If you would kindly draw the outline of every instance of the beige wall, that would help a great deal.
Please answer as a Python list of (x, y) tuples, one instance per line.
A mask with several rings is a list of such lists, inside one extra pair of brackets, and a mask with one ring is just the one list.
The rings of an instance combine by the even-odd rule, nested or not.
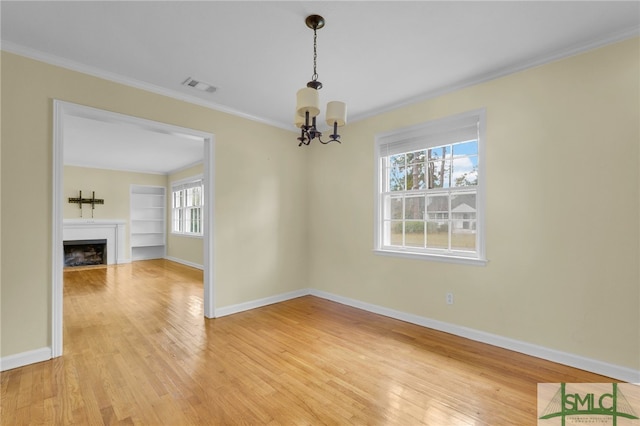
[[(61, 68), (2, 51), (1, 69), (2, 89), (1, 223), (1, 357), (51, 346), (51, 309), (52, 127), (53, 100), (57, 99), (212, 133), (215, 137), (214, 184), (215, 194), (214, 222), (216, 231), (214, 246), (216, 306), (226, 306), (296, 290), (306, 281), (306, 256), (299, 248), (305, 245), (306, 203), (297, 201), (306, 199), (306, 180), (299, 178), (306, 175), (307, 152), (297, 148), (294, 133)], [(260, 170), (260, 179), (238, 179), (238, 176), (255, 176), (255, 170)]]
[(187, 263), (201, 266), (204, 264), (203, 249), (203, 239), (199, 237), (195, 237), (176, 235), (171, 233), (171, 187), (174, 182), (184, 179), (203, 174), (203, 165), (201, 164), (172, 174), (168, 176), (167, 205), (167, 256), (174, 259), (178, 259)]
[[(342, 133), (342, 146), (311, 146), (309, 229), (311, 239), (309, 286), (354, 299), (626, 367), (640, 371), (639, 180), (639, 74), (639, 42), (635, 39), (538, 67), (348, 125)], [(486, 161), (486, 251), (489, 263), (483, 267), (384, 257), (373, 254), (373, 147), (375, 134), (478, 108), (487, 108)], [(445, 292), (454, 292), (455, 305), (445, 305)]]
[[(68, 197), (78, 197), (78, 191), (82, 190), (83, 198), (91, 198), (91, 192), (95, 190), (95, 198), (104, 199), (104, 205), (96, 205), (92, 215), (96, 219), (112, 219), (129, 220), (130, 210), (130, 188), (131, 184), (161, 186), (166, 187), (168, 179), (165, 175), (138, 173), (71, 166), (64, 166), (63, 197), (63, 218), (68, 219), (81, 219), (80, 210), (77, 204), (68, 203)], [(84, 204), (81, 217), (86, 219), (91, 217), (91, 208), (90, 204)]]
[[(640, 259), (639, 42), (633, 39), (472, 87), (351, 124), (341, 130), (343, 143), (297, 149), (294, 134), (211, 110), (5, 53), (2, 57), (2, 233), (2, 352), (2, 357), (50, 345), (51, 231), (51, 165), (52, 99), (59, 99), (209, 132), (216, 135), (214, 225), (216, 306), (223, 307), (307, 287), (629, 368), (640, 370)], [(375, 134), (477, 108), (487, 108), (487, 266), (481, 267), (393, 258), (373, 255), (373, 146)], [(454, 292), (455, 305), (445, 305), (445, 292)]]

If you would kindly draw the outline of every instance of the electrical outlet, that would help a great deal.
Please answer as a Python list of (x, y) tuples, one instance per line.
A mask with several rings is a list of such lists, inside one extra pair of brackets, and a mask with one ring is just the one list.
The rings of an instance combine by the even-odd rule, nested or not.
[(449, 304), (453, 304), (454, 302), (454, 298), (453, 293), (447, 293), (446, 296), (446, 303)]

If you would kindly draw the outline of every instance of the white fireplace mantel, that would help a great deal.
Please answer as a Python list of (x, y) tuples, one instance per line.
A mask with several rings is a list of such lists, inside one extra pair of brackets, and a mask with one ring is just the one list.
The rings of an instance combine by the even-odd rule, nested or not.
[(114, 264), (127, 263), (130, 261), (126, 258), (125, 241), (125, 234), (126, 220), (84, 219), (63, 219), (63, 241), (77, 240), (107, 239), (107, 264)]

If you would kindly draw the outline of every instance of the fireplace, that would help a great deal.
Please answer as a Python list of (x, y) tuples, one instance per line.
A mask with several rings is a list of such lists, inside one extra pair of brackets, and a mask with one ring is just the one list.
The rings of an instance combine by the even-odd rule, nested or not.
[(107, 244), (103, 254), (105, 258), (105, 264), (109, 265), (114, 264), (128, 263), (130, 260), (126, 258), (125, 241), (126, 239), (125, 234), (126, 220), (98, 219), (64, 219), (63, 228), (63, 241), (106, 240)]
[(64, 266), (67, 267), (88, 266), (95, 265), (107, 265), (107, 239), (94, 239), (92, 240), (69, 240), (63, 242), (64, 248)]

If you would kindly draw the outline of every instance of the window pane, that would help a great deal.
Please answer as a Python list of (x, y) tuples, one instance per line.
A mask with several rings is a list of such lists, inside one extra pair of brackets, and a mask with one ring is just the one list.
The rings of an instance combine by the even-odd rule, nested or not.
[(476, 242), (475, 221), (459, 221), (454, 223), (454, 227), (452, 230), (451, 243), (452, 249), (475, 251), (476, 247)]
[(417, 219), (422, 220), (424, 219), (425, 205), (425, 199), (424, 195), (419, 197), (409, 197), (405, 198), (405, 219)]
[(445, 194), (443, 195), (436, 195), (427, 197), (427, 212), (429, 220), (434, 219), (448, 219), (448, 213), (449, 209), (448, 200), (449, 196)]
[(172, 232), (176, 232), (178, 231), (177, 224), (177, 217), (178, 213), (176, 209), (172, 209), (172, 220), (171, 224), (172, 228)]
[(406, 170), (406, 180), (407, 190), (420, 190), (426, 188), (426, 184), (425, 180), (426, 176), (426, 167), (425, 163), (415, 163), (408, 166)]
[(473, 141), (458, 143), (453, 145), (453, 156), (455, 157), (463, 155), (467, 156), (472, 155), (478, 155), (478, 146), (477, 141)]
[(463, 219), (476, 219), (476, 193), (465, 193), (463, 194), (456, 194), (452, 195), (451, 200), (452, 218), (455, 222), (456, 219), (462, 220)]
[(186, 232), (190, 232), (191, 227), (192, 225), (191, 216), (192, 209), (188, 208), (187, 208), (183, 211), (185, 212), (184, 221), (184, 226), (183, 231)]
[(409, 153), (406, 154), (406, 162), (407, 166), (418, 163), (424, 163), (425, 161), (426, 150), (422, 150), (421, 151), (417, 151)]
[(203, 187), (199, 186), (193, 188), (193, 205), (196, 206), (201, 206), (202, 204), (202, 188)]
[(390, 207), (389, 211), (390, 215), (390, 219), (402, 219), (403, 217), (403, 198), (399, 197), (391, 197), (390, 202)]
[(448, 224), (445, 222), (427, 222), (427, 233), (426, 246), (429, 248), (448, 249)]
[(428, 163), (427, 180), (428, 178), (428, 189), (439, 188), (446, 188), (450, 187), (450, 180), (451, 160), (442, 160), (440, 161), (432, 161)]
[(450, 144), (445, 146), (435, 147), (428, 150), (428, 160), (441, 160), (451, 156), (451, 148)]
[(391, 166), (404, 166), (405, 162), (405, 154), (396, 154), (398, 155), (393, 155), (389, 157)]
[(390, 236), (389, 240), (391, 245), (403, 245), (403, 221), (392, 221), (390, 228)]
[(194, 206), (194, 188), (190, 188), (186, 190), (186, 206)]
[(452, 184), (454, 187), (467, 186), (474, 186), (478, 184), (477, 163), (477, 156), (471, 156), (467, 157), (462, 157), (454, 158), (453, 162), (452, 177)]
[(405, 167), (395, 167), (390, 169), (389, 179), (390, 191), (405, 191)]
[(184, 214), (182, 209), (178, 209), (174, 210), (174, 231), (177, 232), (183, 232), (183, 218)]
[(476, 199), (476, 193), (454, 194), (451, 199), (452, 213), (452, 249), (465, 250), (475, 251), (476, 247), (476, 216), (477, 212)]
[(190, 213), (191, 215), (191, 226), (189, 230), (189, 232), (194, 233), (199, 233), (201, 232), (200, 228), (201, 224), (201, 209), (199, 208), (193, 208)]
[(405, 221), (405, 246), (418, 247), (425, 247), (424, 221)]

